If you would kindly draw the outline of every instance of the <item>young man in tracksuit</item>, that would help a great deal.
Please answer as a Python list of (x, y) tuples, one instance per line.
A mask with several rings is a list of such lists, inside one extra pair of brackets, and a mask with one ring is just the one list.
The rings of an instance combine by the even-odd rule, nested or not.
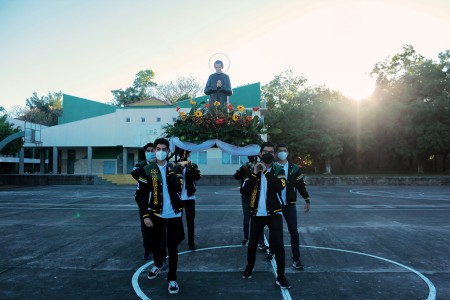
[(250, 207), (253, 215), (250, 224), (250, 241), (248, 246), (247, 261), (247, 265), (242, 275), (244, 279), (251, 278), (255, 263), (258, 238), (266, 225), (269, 229), (269, 243), (274, 249), (277, 267), (277, 275), (276, 284), (285, 289), (291, 287), (284, 274), (285, 270), (285, 256), (283, 238), (283, 226), (282, 211), (283, 203), (281, 197), (281, 192), (285, 187), (286, 183), (284, 170), (273, 164), (275, 152), (275, 146), (270, 142), (264, 142), (261, 146), (260, 155), (262, 162), (256, 164), (250, 177), (242, 186), (244, 194), (250, 196)]
[[(134, 167), (131, 172), (132, 177), (136, 180), (138, 180), (140, 176), (143, 171), (143, 167), (155, 161), (155, 154), (153, 150), (153, 143), (148, 143), (143, 147), (145, 158), (144, 160), (138, 162)], [(143, 240), (144, 254), (142, 257), (143, 260), (147, 260), (150, 259), (151, 251), (151, 229), (145, 225), (142, 218), (140, 217), (142, 239)]]
[[(253, 171), (253, 168), (256, 162), (256, 156), (248, 156), (249, 161), (243, 165), (236, 171), (234, 175), (234, 179), (241, 181), (241, 186), (240, 188), (242, 204), (243, 216), (243, 228), (244, 238), (241, 243), (244, 247), (248, 244), (249, 240), (249, 228), (251, 216), (250, 203), (250, 198), (248, 195), (244, 195), (242, 188), (243, 183), (247, 180)], [(260, 250), (266, 250), (266, 246), (264, 240), (264, 231), (262, 231), (260, 237), (258, 246)]]
[(182, 174), (183, 170), (182, 166), (173, 166), (166, 161), (169, 150), (169, 142), (165, 139), (161, 138), (154, 141), (154, 150), (156, 157), (156, 161), (144, 167), (144, 171), (139, 178), (135, 198), (140, 210), (141, 216), (144, 222), (147, 227), (152, 227), (152, 239), (153, 237), (152, 250), (155, 264), (149, 272), (148, 279), (155, 279), (161, 271), (165, 258), (163, 250), (159, 246), (166, 230), (166, 237), (169, 260), (168, 282), (169, 282), (168, 290), (170, 294), (178, 293), (179, 287), (177, 283), (178, 245), (184, 237), (182, 218), (182, 207), (181, 192), (183, 184)]
[[(287, 158), (289, 153), (286, 144), (278, 144), (276, 147), (276, 153), (278, 160), (276, 164), (283, 168), (286, 175), (286, 187), (281, 193), (284, 204), (283, 211), (283, 216), (286, 221), (291, 240), (292, 257), (293, 261), (292, 267), (301, 270), (304, 268), (300, 258), (299, 234), (297, 227), (297, 212), (296, 208), (297, 192), (300, 194), (305, 201), (304, 212), (305, 213), (309, 212), (310, 208), (310, 200), (308, 192), (307, 192), (302, 171), (298, 165), (288, 161)], [(271, 249), (267, 259), (270, 260), (273, 252)]]
[(185, 168), (183, 170), (183, 185), (181, 195), (183, 205), (186, 216), (187, 229), (188, 233), (188, 244), (189, 250), (196, 251), (195, 238), (194, 224), (195, 216), (195, 205), (196, 181), (200, 180), (201, 176), (200, 171), (198, 168), (197, 164), (191, 162), (190, 158), (190, 151), (184, 150), (181, 153), (180, 163), (184, 164)]

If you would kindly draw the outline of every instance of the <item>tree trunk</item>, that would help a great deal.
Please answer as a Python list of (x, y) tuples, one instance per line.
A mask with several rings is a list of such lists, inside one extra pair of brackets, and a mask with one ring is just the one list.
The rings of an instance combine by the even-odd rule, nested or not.
[(319, 174), (319, 166), (315, 165), (314, 168), (314, 170), (315, 174)]
[(418, 169), (418, 174), (424, 174), (423, 167), (423, 163), (422, 161), (418, 161), (417, 164), (417, 169), (418, 167), (417, 171)]
[(329, 158), (327, 158), (325, 164), (326, 162), (325, 169), (325, 174), (331, 174), (331, 159)]

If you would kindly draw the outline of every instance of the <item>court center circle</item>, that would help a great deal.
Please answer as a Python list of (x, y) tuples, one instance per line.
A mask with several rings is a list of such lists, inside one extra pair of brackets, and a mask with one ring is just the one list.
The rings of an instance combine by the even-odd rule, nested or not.
[[(354, 251), (342, 249), (325, 247), (315, 246), (299, 246), (302, 248), (309, 248), (314, 249), (335, 251), (365, 256), (381, 260), (390, 263), (394, 264), (407, 270), (417, 275), (427, 284), (429, 291), (428, 298), (427, 296), (426, 300), (436, 300), (436, 289), (433, 283), (428, 278), (418, 271), (395, 261), (374, 255), (361, 252)], [(150, 261), (143, 265), (133, 274), (131, 282), (134, 290), (139, 298), (146, 300), (150, 300), (150, 298), (143, 292), (138, 283), (138, 279), (141, 273), (148, 267), (154, 263), (154, 261)], [(195, 252), (205, 251), (211, 250), (231, 248), (242, 248), (242, 245), (231, 245), (227, 246), (220, 246), (204, 248), (197, 249)], [(193, 253), (194, 251), (189, 250), (189, 251), (180, 252), (179, 255), (181, 255), (189, 253)], [(289, 247), (291, 245), (285, 245), (285, 247)]]

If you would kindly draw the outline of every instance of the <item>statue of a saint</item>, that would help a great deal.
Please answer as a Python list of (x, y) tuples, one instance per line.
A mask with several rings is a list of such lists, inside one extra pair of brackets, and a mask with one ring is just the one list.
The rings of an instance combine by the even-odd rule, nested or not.
[(228, 96), (232, 95), (231, 85), (229, 76), (222, 72), (223, 66), (223, 62), (219, 60), (214, 62), (214, 66), (216, 73), (211, 74), (208, 79), (204, 92), (205, 94), (210, 96), (209, 101), (209, 105), (214, 105), (214, 101), (219, 101), (222, 107), (227, 107), (228, 103)]

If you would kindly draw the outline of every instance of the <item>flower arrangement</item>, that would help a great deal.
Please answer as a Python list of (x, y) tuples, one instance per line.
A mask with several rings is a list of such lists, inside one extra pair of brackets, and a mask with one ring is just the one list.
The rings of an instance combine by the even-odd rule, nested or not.
[[(225, 108), (216, 100), (213, 105), (203, 102), (197, 104), (195, 101), (191, 100), (189, 104), (193, 105), (188, 113), (179, 111), (180, 107), (175, 108), (180, 114), (175, 122), (164, 127), (165, 131), (167, 137), (177, 137), (182, 141), (192, 142), (194, 143), (214, 139), (218, 139), (224, 142), (235, 145), (240, 146), (251, 144), (258, 144), (262, 141), (260, 135), (266, 132), (259, 116), (253, 116), (248, 113), (242, 105), (235, 107), (230, 104)], [(258, 111), (259, 107), (254, 107), (252, 111)]]

